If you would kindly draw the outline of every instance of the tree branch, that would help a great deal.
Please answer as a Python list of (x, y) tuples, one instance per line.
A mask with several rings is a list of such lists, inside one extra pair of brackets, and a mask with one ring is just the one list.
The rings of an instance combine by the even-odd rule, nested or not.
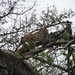
[(15, 2), (14, 2), (12, 6), (8, 12), (8, 13), (1, 16), (0, 17), (1, 18), (3, 18), (9, 15), (10, 13), (11, 15), (11, 10), (12, 12), (15, 6), (15, 4), (19, 1)]
[(51, 63), (50, 62), (45, 60), (40, 57), (34, 56), (31, 57), (42, 62), (47, 64), (58, 68), (66, 72), (68, 71), (65, 69), (65, 68), (55, 64)]

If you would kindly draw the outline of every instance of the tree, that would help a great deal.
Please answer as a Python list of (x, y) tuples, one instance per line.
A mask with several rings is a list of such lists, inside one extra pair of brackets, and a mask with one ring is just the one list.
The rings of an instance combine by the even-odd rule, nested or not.
[[(1, 53), (0, 61), (1, 59), (0, 66), (0, 74), (5, 75), (5, 74), (14, 75), (18, 74), (19, 75), (36, 75), (34, 74), (43, 75), (52, 75), (50, 74), (57, 75), (55, 74), (64, 75), (62, 74), (74, 75), (75, 73), (75, 53), (74, 47), (75, 41), (74, 37), (72, 35), (72, 22), (67, 19), (70, 18), (74, 16), (74, 14), (72, 10), (71, 9), (67, 11), (68, 10), (64, 10), (63, 12), (58, 11), (55, 6), (49, 7), (47, 7), (47, 9), (41, 12), (40, 16), (38, 17), (37, 18), (36, 10), (31, 10), (35, 5), (35, 0), (33, 3), (30, 7), (27, 7), (25, 4), (27, 0), (25, 1), (19, 0), (15, 1), (9, 0), (8, 0), (0, 2), (2, 3), (0, 8), (2, 8), (1, 14), (0, 17), (0, 22), (1, 26), (0, 29), (1, 35), (0, 33), (1, 38), (0, 43), (0, 55)], [(22, 37), (28, 34), (32, 34), (37, 33), (35, 32), (39, 30), (44, 27), (47, 28), (49, 32), (49, 35), (48, 40), (44, 46), (43, 47), (41, 41), (36, 42), (36, 48), (34, 49), (33, 50), (30, 46), (30, 44), (25, 44), (27, 43), (20, 45), (21, 36)], [(21, 50), (20, 53), (14, 52), (17, 50)], [(8, 24), (8, 27), (4, 27), (7, 26)], [(66, 18), (66, 22), (65, 20)]]

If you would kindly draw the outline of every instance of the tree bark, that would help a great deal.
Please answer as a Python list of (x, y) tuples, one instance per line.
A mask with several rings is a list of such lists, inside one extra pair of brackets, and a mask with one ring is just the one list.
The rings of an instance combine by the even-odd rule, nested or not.
[(24, 62), (23, 59), (19, 58), (13, 53), (9, 51), (6, 51), (0, 50), (0, 75), (36, 75), (30, 68), (27, 63)]

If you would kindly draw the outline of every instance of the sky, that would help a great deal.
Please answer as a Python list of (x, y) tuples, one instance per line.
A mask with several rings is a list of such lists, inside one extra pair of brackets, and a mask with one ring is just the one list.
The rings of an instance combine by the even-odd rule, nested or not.
[[(64, 11), (65, 8), (67, 10), (72, 9), (75, 13), (75, 0), (37, 0), (37, 5), (39, 5), (35, 8), (39, 10), (40, 10), (40, 11), (49, 6), (53, 6), (54, 5), (58, 10), (63, 11)], [(73, 22), (72, 25), (72, 29), (75, 30), (75, 17), (73, 17), (69, 20)]]
[(75, 0), (37, 0), (37, 2), (39, 5), (39, 7), (45, 7), (49, 6), (54, 5), (61, 10), (63, 10), (65, 8), (66, 9), (70, 9), (70, 8), (74, 10), (75, 4)]

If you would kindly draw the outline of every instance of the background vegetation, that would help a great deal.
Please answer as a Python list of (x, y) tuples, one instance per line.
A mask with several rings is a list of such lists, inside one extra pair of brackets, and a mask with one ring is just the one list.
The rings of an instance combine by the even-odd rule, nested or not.
[[(46, 75), (75, 75), (75, 41), (74, 37), (70, 31), (72, 27), (72, 22), (67, 19), (74, 17), (74, 13), (71, 9), (62, 11), (56, 10), (58, 9), (54, 6), (47, 7), (47, 9), (45, 9), (39, 14), (37, 14), (37, 10), (33, 8), (36, 6), (36, 1), (20, 0), (2, 0), (0, 3), (0, 10), (1, 8), (0, 15), (0, 50), (5, 51), (3, 52), (7, 51), (10, 52), (18, 57), (18, 58), (23, 59), (22, 61), (28, 64), (31, 69), (37, 74)], [(22, 54), (15, 53), (15, 50), (22, 47), (19, 46), (19, 45), (21, 38), (21, 37), (30, 33), (32, 33), (39, 30), (40, 29), (44, 27), (46, 27), (48, 29), (49, 35), (49, 40), (44, 47), (39, 47), (39, 45), (41, 46), (40, 42), (39, 44), (38, 42), (36, 48), (32, 50), (33, 49), (29, 48), (29, 51)], [(2, 67), (0, 67), (0, 73), (4, 73), (3, 72), (4, 71)], [(12, 74), (10, 75), (13, 75), (12, 70), (10, 70)], [(68, 29), (68, 26), (70, 26), (70, 29)], [(0, 58), (0, 62), (2, 59), (4, 58)], [(5, 72), (5, 74), (8, 75), (9, 73), (6, 74), (7, 73)], [(14, 62), (16, 60), (12, 59), (15, 60), (10, 63)], [(1, 62), (1, 66), (4, 66), (2, 64)], [(22, 72), (21, 75), (23, 75)], [(9, 56), (11, 55), (6, 55)], [(26, 75), (28, 75), (27, 73)], [(23, 65), (22, 66), (23, 68)]]

